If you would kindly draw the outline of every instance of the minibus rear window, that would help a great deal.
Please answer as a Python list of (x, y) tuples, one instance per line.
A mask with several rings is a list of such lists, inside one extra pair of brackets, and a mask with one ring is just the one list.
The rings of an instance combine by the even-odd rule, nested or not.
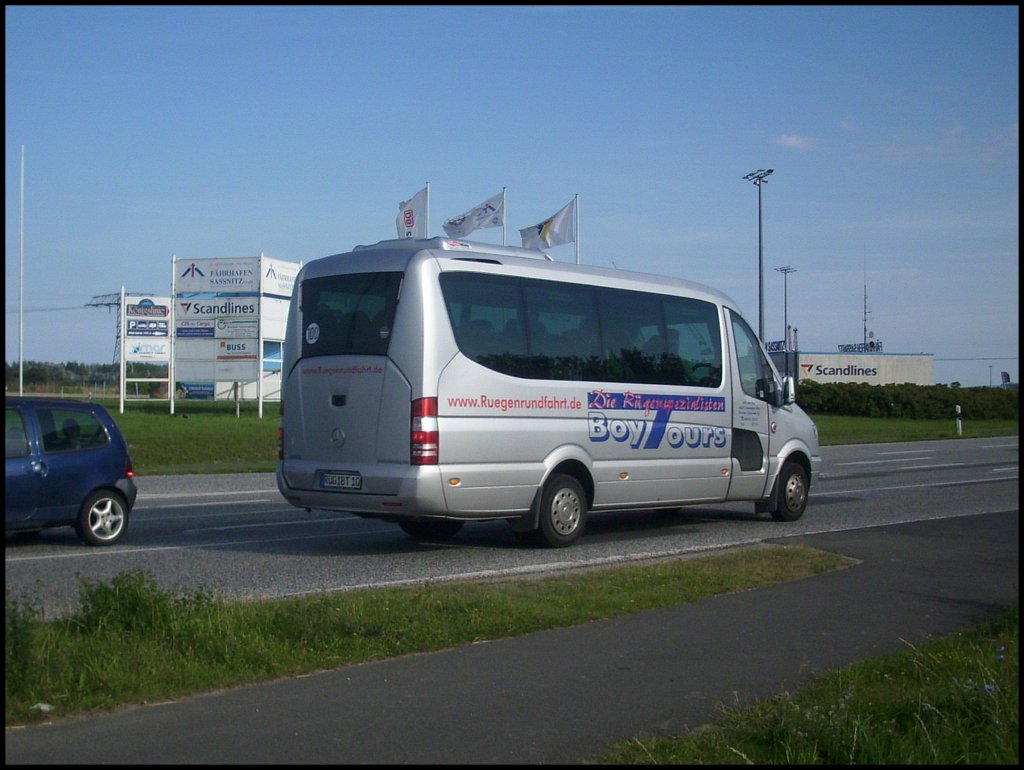
[(335, 275), (304, 280), (300, 288), (301, 303), (302, 357), (333, 355), (386, 355), (403, 275), (401, 272), (374, 272)]

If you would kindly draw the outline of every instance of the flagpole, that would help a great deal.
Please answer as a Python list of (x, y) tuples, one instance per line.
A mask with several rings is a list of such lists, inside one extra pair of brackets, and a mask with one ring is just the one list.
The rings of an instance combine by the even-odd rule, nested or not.
[(176, 255), (172, 255), (172, 278), (170, 286), (171, 305), (169, 319), (169, 347), (168, 380), (169, 414), (175, 415), (175, 365), (176, 307), (177, 303), (175, 290), (176, 280)]
[(429, 180), (426, 184), (426, 195), (425, 218), (426, 216), (425, 225), (425, 237), (429, 239), (429, 195), (430, 197)]
[(574, 208), (575, 226), (575, 239), (576, 265), (580, 264), (579, 228), (579, 195), (578, 192), (575, 196), (575, 202), (576, 204)]
[(23, 318), (24, 272), (24, 152), (23, 143), (21, 147), (20, 192), (20, 232), (19, 265), (20, 274), (19, 289), (19, 395), (23, 395), (23, 368), (24, 356), (23, 352), (24, 322)]
[(508, 213), (507, 204), (506, 187), (503, 186), (502, 193), (502, 207), (503, 217), (502, 221), (503, 231), (503, 240), (502, 244), (503, 246), (507, 245), (507, 227)]
[(119, 330), (118, 334), (119, 362), (119, 413), (123, 415), (125, 407), (126, 375), (125, 350), (126, 326), (127, 326), (126, 315), (126, 298), (124, 286), (122, 285), (120, 290), (119, 305)]

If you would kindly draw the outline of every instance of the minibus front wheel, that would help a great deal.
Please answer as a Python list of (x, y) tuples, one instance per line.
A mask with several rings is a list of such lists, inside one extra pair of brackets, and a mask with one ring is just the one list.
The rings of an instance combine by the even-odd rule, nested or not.
[(775, 507), (771, 512), (772, 517), (777, 521), (790, 522), (800, 519), (806, 508), (808, 497), (808, 483), (806, 471), (800, 464), (792, 461), (788, 461), (783, 464), (777, 483), (777, 498)]
[(552, 547), (564, 547), (570, 545), (578, 539), (585, 526), (587, 514), (587, 498), (579, 481), (570, 475), (556, 474), (545, 484), (539, 501), (539, 526), (537, 533), (542, 544)]

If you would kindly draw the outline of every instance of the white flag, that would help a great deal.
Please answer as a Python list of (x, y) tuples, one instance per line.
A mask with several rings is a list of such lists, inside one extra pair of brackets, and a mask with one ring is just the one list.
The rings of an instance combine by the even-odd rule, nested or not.
[(551, 217), (534, 226), (520, 230), (523, 247), (539, 249), (545, 247), (551, 247), (575, 241), (575, 210), (576, 198)]
[(410, 199), (399, 204), (399, 213), (396, 219), (398, 238), (427, 238), (427, 217), (426, 213), (427, 199), (427, 187), (424, 187)]
[(448, 236), (454, 238), (464, 237), (475, 230), (496, 227), (504, 225), (504, 190), (464, 214), (447, 219), (443, 224), (443, 229)]

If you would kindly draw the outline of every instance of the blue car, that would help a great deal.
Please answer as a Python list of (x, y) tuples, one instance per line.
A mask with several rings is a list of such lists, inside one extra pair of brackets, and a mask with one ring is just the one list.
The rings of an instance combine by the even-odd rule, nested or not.
[(99, 404), (72, 400), (9, 396), (5, 401), (5, 471), (6, 533), (41, 530), (48, 527), (73, 526), (81, 540), (90, 545), (112, 545), (124, 535), (137, 495), (133, 467), (126, 440), (106, 409)]

